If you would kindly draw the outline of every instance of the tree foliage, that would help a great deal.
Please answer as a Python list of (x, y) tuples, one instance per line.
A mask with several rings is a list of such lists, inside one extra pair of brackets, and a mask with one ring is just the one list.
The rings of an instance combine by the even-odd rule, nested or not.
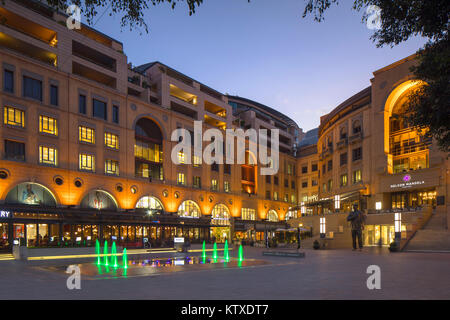
[(45, 0), (50, 7), (64, 11), (65, 11), (69, 4), (73, 4), (79, 7), (88, 24), (93, 24), (94, 20), (99, 14), (99, 10), (111, 10), (110, 15), (117, 15), (121, 16), (121, 26), (124, 27), (128, 26), (130, 30), (138, 28), (142, 28), (148, 33), (148, 25), (145, 19), (145, 11), (151, 7), (165, 3), (169, 4), (173, 10), (179, 2), (187, 4), (189, 16), (190, 15), (194, 14), (197, 7), (203, 3), (203, 0)]
[[(411, 70), (417, 79), (426, 83), (420, 89), (411, 93), (407, 107), (410, 115), (407, 120), (414, 126), (421, 128), (425, 127), (429, 128), (426, 134), (435, 138), (441, 150), (450, 153), (450, 71), (449, 34), (450, 0), (354, 0), (353, 9), (360, 11), (371, 5), (377, 5), (381, 10), (381, 28), (375, 31), (371, 38), (379, 48), (385, 45), (395, 46), (413, 36), (421, 36), (429, 40), (427, 44), (417, 52), (418, 63)], [(314, 20), (319, 22), (323, 21), (326, 10), (332, 6), (339, 4), (339, 0), (307, 0), (303, 15), (305, 17), (310, 14), (314, 15)], [(363, 12), (362, 21), (367, 21), (367, 13)]]

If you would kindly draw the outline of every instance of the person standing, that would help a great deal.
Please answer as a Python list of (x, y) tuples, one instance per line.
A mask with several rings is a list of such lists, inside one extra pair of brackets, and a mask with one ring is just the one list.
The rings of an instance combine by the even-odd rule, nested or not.
[(352, 212), (350, 212), (349, 216), (348, 214), (347, 221), (350, 221), (351, 225), (352, 239), (353, 250), (354, 252), (357, 248), (356, 241), (357, 239), (358, 241), (359, 250), (361, 251), (363, 247), (362, 240), (362, 231), (364, 227), (365, 218), (364, 214), (360, 211), (358, 209), (358, 205), (354, 203)]

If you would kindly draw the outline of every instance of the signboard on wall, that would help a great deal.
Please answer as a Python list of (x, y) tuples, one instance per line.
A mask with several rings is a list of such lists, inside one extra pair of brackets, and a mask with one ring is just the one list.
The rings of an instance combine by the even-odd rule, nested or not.
[(402, 176), (402, 182), (401, 182), (397, 184), (392, 184), (391, 183), (390, 188), (408, 188), (413, 187), (419, 185), (425, 184), (425, 181), (423, 180), (414, 180), (410, 174), (406, 174)]

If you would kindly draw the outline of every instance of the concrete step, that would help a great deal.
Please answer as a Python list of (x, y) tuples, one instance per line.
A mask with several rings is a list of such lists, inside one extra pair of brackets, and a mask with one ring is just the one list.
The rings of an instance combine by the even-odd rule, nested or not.
[(450, 250), (450, 232), (440, 230), (440, 231), (425, 229), (423, 230), (418, 230), (407, 246), (406, 245), (405, 251), (414, 250), (443, 250), (445, 251)]
[(0, 261), (3, 261), (14, 260), (14, 256), (13, 255), (9, 253), (10, 254), (0, 254)]

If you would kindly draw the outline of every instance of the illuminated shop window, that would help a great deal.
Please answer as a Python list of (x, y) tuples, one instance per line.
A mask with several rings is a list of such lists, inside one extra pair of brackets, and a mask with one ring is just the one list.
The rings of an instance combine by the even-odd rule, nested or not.
[(105, 174), (117, 175), (118, 177), (119, 173), (119, 162), (115, 160), (106, 160), (105, 163)]
[(51, 117), (40, 115), (39, 118), (39, 132), (44, 133), (45, 133), (57, 136), (58, 134), (58, 130), (57, 119), (55, 119)]
[(19, 109), (7, 106), (5, 106), (4, 109), (4, 124), (10, 125), (18, 127), (25, 127), (24, 111), (23, 111)]
[(201, 157), (197, 156), (194, 155), (193, 158), (193, 163), (194, 167), (198, 167), (202, 164)]
[(348, 181), (348, 177), (347, 174), (344, 174), (340, 176), (340, 186), (343, 187), (347, 186)]
[(162, 204), (159, 199), (156, 198), (151, 196), (145, 196), (141, 198), (140, 198), (136, 205), (136, 208), (142, 208), (159, 210), (163, 210), (163, 208)]
[(79, 169), (82, 170), (94, 172), (95, 170), (95, 157), (94, 155), (86, 154), (79, 154)]
[(105, 146), (114, 149), (119, 149), (119, 137), (116, 135), (111, 133), (105, 132)]
[(51, 147), (43, 146), (39, 146), (39, 163), (42, 164), (57, 166), (57, 149)]
[(95, 144), (95, 131), (94, 129), (82, 126), (79, 126), (79, 141), (88, 143)]

